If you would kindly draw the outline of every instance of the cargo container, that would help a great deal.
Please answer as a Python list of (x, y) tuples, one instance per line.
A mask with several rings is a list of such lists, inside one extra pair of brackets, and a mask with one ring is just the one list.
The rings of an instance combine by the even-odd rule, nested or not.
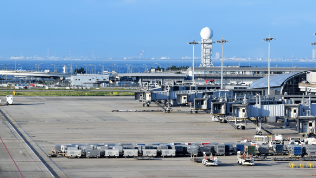
[(106, 157), (119, 157), (120, 151), (115, 149), (105, 149), (104, 152), (105, 152), (104, 155)]
[(184, 150), (183, 146), (181, 145), (171, 145), (172, 149), (175, 149), (176, 151), (176, 156), (182, 155), (186, 155), (187, 154), (187, 150)]
[(102, 155), (100, 155), (100, 150), (86, 150), (86, 157), (89, 158), (98, 158)]
[(124, 155), (122, 156), (127, 157), (134, 156), (132, 157), (138, 156), (138, 149), (125, 149), (124, 151)]
[(167, 156), (165, 157), (172, 157), (176, 156), (176, 150), (174, 149), (161, 149), (161, 156), (163, 157)]
[(306, 145), (304, 151), (305, 155), (311, 157), (316, 157), (316, 145)]
[(119, 150), (119, 155), (122, 156), (123, 154), (123, 148), (124, 147), (120, 146), (115, 145), (117, 146), (112, 146), (112, 149), (117, 150)]
[(296, 145), (290, 144), (292, 145), (287, 145), (287, 146), (289, 153), (289, 157), (301, 157), (303, 153), (303, 150), (301, 145)]
[(187, 153), (191, 156), (195, 156), (193, 155), (197, 156), (199, 152), (199, 146), (195, 145), (188, 145), (187, 149)]
[(231, 153), (230, 149), (230, 145), (225, 145), (225, 155), (229, 155)]
[(217, 144), (219, 145), (214, 145), (215, 156), (216, 155), (223, 155), (221, 156), (225, 155), (225, 145), (223, 144)]
[(283, 153), (284, 147), (283, 149), (284, 145), (278, 144), (275, 145), (273, 145), (273, 149), (274, 153), (279, 154), (283, 154), (284, 152)]
[(256, 146), (244, 146), (244, 150), (246, 153), (247, 151), (249, 155), (255, 155), (256, 153)]
[(55, 154), (57, 154), (61, 152), (61, 145), (63, 144), (55, 144), (54, 146), (53, 144), (52, 152)]
[(156, 157), (157, 155), (157, 150), (155, 149), (143, 149), (142, 152), (142, 156), (149, 156)]
[(200, 146), (199, 147), (199, 151), (198, 155), (202, 155), (204, 153), (202, 152), (208, 153), (212, 153), (210, 152), (215, 153), (214, 146), (212, 145), (202, 145)]
[(269, 145), (265, 144), (260, 144), (262, 145), (257, 145), (258, 154), (262, 155), (266, 155), (269, 154)]
[(244, 145), (242, 144), (238, 144), (237, 143), (236, 148), (237, 153), (239, 151), (243, 152), (244, 150)]
[(68, 150), (65, 156), (69, 158), (71, 157), (75, 157), (80, 158), (82, 155), (82, 151), (80, 150)]

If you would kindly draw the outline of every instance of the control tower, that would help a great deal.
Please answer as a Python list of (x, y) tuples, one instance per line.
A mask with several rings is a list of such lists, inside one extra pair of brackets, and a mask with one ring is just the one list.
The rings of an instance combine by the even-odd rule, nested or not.
[(202, 37), (200, 44), (201, 42), (201, 62), (200, 67), (209, 67), (213, 66), (212, 61), (212, 43), (213, 43), (211, 38), (213, 37), (213, 32), (210, 28), (206, 27), (202, 29), (200, 33), (201, 39)]

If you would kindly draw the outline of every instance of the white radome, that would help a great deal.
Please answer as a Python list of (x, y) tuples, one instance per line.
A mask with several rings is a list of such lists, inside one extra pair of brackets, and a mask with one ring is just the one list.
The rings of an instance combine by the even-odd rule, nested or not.
[(201, 30), (200, 35), (202, 39), (211, 39), (213, 36), (213, 32), (209, 27), (205, 27)]

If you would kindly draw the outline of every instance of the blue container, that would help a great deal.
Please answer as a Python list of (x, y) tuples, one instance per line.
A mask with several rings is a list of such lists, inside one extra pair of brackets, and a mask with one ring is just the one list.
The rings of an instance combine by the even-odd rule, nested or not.
[(276, 153), (282, 153), (283, 151), (283, 145), (276, 145)]
[(244, 145), (242, 144), (237, 144), (236, 146), (236, 150), (239, 151), (244, 151)]
[(302, 147), (294, 147), (294, 155), (302, 155)]

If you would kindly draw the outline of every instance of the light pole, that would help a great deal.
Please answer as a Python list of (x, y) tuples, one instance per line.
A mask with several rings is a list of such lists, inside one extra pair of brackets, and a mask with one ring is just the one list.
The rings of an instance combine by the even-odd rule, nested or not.
[(55, 69), (55, 65), (54, 64), (50, 64), (54, 66), (54, 73), (56, 70)]
[(270, 38), (270, 33), (269, 36), (269, 37), (262, 40), (265, 41), (269, 42), (268, 55), (268, 95), (270, 95), (270, 41), (274, 39), (276, 39), (271, 37)]
[(86, 66), (86, 74), (88, 74), (88, 69), (87, 64), (83, 64)]
[(194, 86), (194, 50), (195, 52), (194, 47), (195, 45), (199, 43), (194, 41), (196, 40), (191, 41), (193, 42), (186, 43), (188, 44), (192, 44), (193, 46), (193, 56), (192, 69), (192, 82)]
[(115, 64), (114, 62), (114, 70), (112, 71), (115, 71), (116, 62)]
[(221, 68), (221, 89), (223, 89), (223, 44), (229, 41), (225, 40), (222, 38), (222, 40), (217, 41), (217, 43), (221, 43), (222, 45), (222, 53)]
[(147, 69), (147, 65), (146, 64), (142, 64), (145, 65), (145, 72), (147, 73), (148, 72)]
[(38, 72), (39, 70), (39, 66), (44, 63), (40, 63), (39, 65), (38, 63)]

